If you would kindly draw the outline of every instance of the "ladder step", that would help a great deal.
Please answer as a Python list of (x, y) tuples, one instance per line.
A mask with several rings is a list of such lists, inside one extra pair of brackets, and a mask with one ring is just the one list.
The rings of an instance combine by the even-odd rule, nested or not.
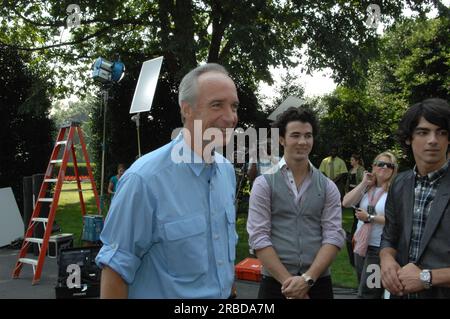
[(25, 241), (29, 242), (34, 243), (42, 244), (43, 243), (43, 239), (42, 238), (38, 238), (28, 237), (30, 238), (25, 238)]
[(79, 192), (81, 193), (87, 191), (91, 191), (94, 189), (90, 188), (88, 189), (81, 189), (83, 190), (71, 189), (61, 190), (61, 192)]
[(59, 180), (57, 179), (44, 179), (44, 182), (51, 183), (55, 183)]
[(31, 264), (29, 265), (37, 266), (38, 262), (38, 260), (27, 258), (19, 258), (19, 262), (26, 264)]
[(37, 222), (41, 222), (46, 223), (48, 222), (48, 218), (36, 217), (38, 218), (33, 218), (32, 221)]
[(39, 198), (38, 201), (41, 202), (53, 202), (53, 198)]
[(66, 145), (67, 144), (67, 140), (65, 141), (60, 141), (56, 142), (56, 145)]
[(62, 163), (62, 159), (57, 159), (59, 160), (52, 160), (49, 162), (53, 164), (58, 163)]

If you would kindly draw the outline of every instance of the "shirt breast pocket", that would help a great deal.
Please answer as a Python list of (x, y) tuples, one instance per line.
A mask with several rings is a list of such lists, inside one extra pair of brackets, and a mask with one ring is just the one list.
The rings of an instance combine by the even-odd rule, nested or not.
[(168, 265), (168, 272), (174, 276), (199, 275), (206, 273), (208, 269), (207, 247), (206, 234), (206, 221), (204, 216), (197, 216), (166, 223), (164, 227), (166, 237), (165, 248)]
[(228, 247), (229, 259), (230, 261), (234, 261), (236, 257), (236, 246), (238, 241), (238, 237), (236, 231), (236, 218), (235, 207), (232, 203), (231, 205), (227, 205), (226, 210), (227, 225), (228, 239)]

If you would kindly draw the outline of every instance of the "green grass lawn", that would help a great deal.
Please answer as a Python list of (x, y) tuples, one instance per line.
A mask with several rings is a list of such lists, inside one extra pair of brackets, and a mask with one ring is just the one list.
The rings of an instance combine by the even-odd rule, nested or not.
[[(79, 196), (77, 190), (77, 186), (75, 182), (64, 182), (60, 197), (55, 219), (57, 224), (60, 226), (63, 233), (74, 233), (74, 246), (82, 246), (81, 240), (83, 221)], [(82, 183), (82, 188), (87, 191), (83, 191), (83, 196), (86, 206), (86, 214), (97, 214), (97, 210), (92, 190), (87, 190), (91, 188), (90, 183)]]
[[(346, 246), (345, 248), (344, 246), (340, 251), (336, 259), (333, 263), (331, 268), (333, 284), (336, 286), (342, 287), (357, 288), (357, 280), (356, 273), (354, 269), (350, 264)], [(344, 209), (343, 214), (343, 229), (350, 232), (353, 221), (353, 213), (351, 209)]]
[[(56, 223), (61, 226), (61, 231), (65, 233), (74, 233), (74, 246), (81, 246), (82, 224), (82, 216), (78, 193), (76, 189), (76, 183), (70, 182), (63, 185), (63, 191), (60, 197), (56, 218)], [(356, 275), (354, 270), (349, 263), (347, 249), (344, 247), (339, 253), (332, 265), (332, 277), (334, 286), (356, 288), (357, 284)], [(246, 230), (246, 226), (248, 207), (248, 199), (244, 197), (239, 206), (239, 211), (236, 226), (239, 239), (236, 251), (236, 263), (250, 256), (248, 242), (248, 235)], [(86, 204), (86, 210), (88, 214), (97, 214), (96, 207), (92, 191), (84, 191), (83, 194)], [(343, 215), (343, 226), (345, 230), (350, 230), (353, 217), (350, 209), (345, 209)], [(90, 183), (82, 183), (82, 188), (86, 189), (90, 188)]]

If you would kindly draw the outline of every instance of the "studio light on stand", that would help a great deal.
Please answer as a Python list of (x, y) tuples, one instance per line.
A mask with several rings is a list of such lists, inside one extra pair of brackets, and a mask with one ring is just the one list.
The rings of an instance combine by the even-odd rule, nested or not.
[[(140, 136), (139, 132), (140, 122), (140, 113), (145, 112), (150, 112), (157, 84), (162, 63), (164, 57), (159, 57), (154, 59), (146, 61), (143, 63), (134, 94), (129, 113), (131, 114), (136, 113), (131, 118), (132, 121), (136, 123), (138, 151), (138, 157), (141, 157)], [(147, 118), (151, 121), (153, 119), (150, 114)]]
[(104, 180), (105, 162), (106, 140), (106, 124), (107, 104), (109, 97), (109, 91), (113, 84), (119, 82), (124, 77), (125, 67), (117, 55), (115, 62), (111, 62), (100, 57), (96, 59), (92, 67), (92, 78), (97, 82), (101, 83), (101, 87), (103, 114), (103, 131), (101, 177), (100, 197), (101, 199), (101, 208), (102, 214), (104, 207)]

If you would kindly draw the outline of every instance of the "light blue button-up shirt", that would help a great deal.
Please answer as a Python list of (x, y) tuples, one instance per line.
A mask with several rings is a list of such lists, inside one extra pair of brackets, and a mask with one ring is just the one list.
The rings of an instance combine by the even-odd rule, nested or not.
[[(107, 265), (119, 274), (128, 285), (129, 298), (229, 298), (234, 278), (234, 265), (237, 236), (235, 228), (235, 212), (234, 201), (236, 184), (234, 170), (231, 164), (219, 154), (215, 153), (216, 162), (212, 164), (197, 163), (201, 160), (184, 142), (181, 134), (170, 143), (142, 157), (133, 164), (120, 179), (100, 239), (104, 243), (95, 261), (100, 266)], [(181, 149), (181, 154), (189, 154), (188, 158), (196, 157), (199, 161), (193, 163), (174, 161), (171, 155), (174, 145)]]

